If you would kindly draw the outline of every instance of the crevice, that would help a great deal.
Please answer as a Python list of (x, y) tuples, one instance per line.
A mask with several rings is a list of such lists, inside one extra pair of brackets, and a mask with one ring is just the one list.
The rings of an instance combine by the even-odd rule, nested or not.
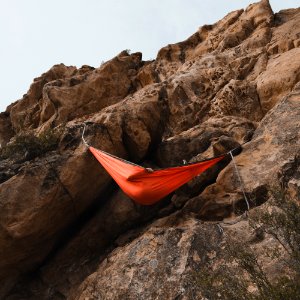
[[(84, 227), (99, 211), (104, 205), (105, 205), (106, 201), (102, 201), (99, 199), (95, 199), (92, 203), (86, 210), (81, 213), (77, 215), (77, 217), (66, 229), (62, 231), (58, 240), (55, 245), (47, 256), (43, 260), (40, 264), (35, 270), (35, 271), (41, 268), (46, 265), (56, 256), (58, 252), (66, 246)], [(117, 188), (116, 184), (112, 183), (105, 190), (101, 195), (101, 199), (109, 199), (116, 192)]]
[(58, 116), (58, 106), (49, 96), (48, 91), (51, 86), (51, 83), (53, 82), (48, 82), (50, 83), (45, 84), (42, 91), (42, 96), (44, 100), (48, 100), (53, 106), (55, 111), (54, 115), (51, 116), (48, 120), (44, 120), (44, 123), (49, 121), (50, 119), (51, 121), (51, 127), (53, 127)]
[(258, 103), (262, 116), (262, 118), (265, 116), (266, 112), (264, 112), (261, 101), (259, 94), (257, 90), (257, 86), (255, 87), (256, 91), (257, 99)]
[[(40, 288), (36, 290), (31, 290), (30, 286), (30, 282), (38, 280), (42, 280), (42, 276), (40, 272), (44, 267), (51, 263), (55, 258), (78, 234), (97, 214), (101, 208), (105, 205), (107, 201), (100, 201), (103, 199), (107, 199), (111, 198), (114, 193), (116, 193), (117, 188), (115, 184), (111, 183), (102, 194), (101, 199), (96, 199), (87, 209), (77, 216), (77, 218), (63, 230), (61, 232), (58, 237), (57, 241), (51, 250), (44, 258), (44, 259), (31, 270), (22, 274), (20, 278), (16, 284), (11, 290), (10, 294), (22, 294), (23, 292), (33, 294), (32, 296), (36, 297), (35, 291), (37, 293), (44, 292), (49, 289), (50, 283), (45, 283), (46, 287)], [(29, 285), (29, 289), (24, 289), (24, 287), (28, 287)], [(104, 250), (102, 254), (104, 254), (106, 250)], [(112, 243), (114, 239), (112, 239), (111, 242)], [(109, 244), (107, 248), (109, 248)], [(99, 257), (101, 256), (99, 253)]]
[(50, 169), (53, 173), (59, 183), (66, 195), (70, 198), (74, 212), (75, 218), (75, 220), (78, 216), (79, 215), (77, 210), (74, 198), (71, 194), (70, 192), (63, 183), (60, 178), (56, 170), (52, 165), (47, 159), (45, 156), (45, 160), (47, 164), (48, 164)]

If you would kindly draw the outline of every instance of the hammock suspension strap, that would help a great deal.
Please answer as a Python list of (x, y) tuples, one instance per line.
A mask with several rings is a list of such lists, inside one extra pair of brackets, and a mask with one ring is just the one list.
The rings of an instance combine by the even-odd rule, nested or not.
[(240, 184), (244, 198), (247, 206), (247, 209), (249, 212), (250, 208), (249, 201), (248, 201), (245, 191), (243, 182), (239, 173), (239, 171), (237, 167), (237, 165), (235, 161), (234, 157), (232, 153), (232, 149), (230, 152), (229, 150), (229, 153), (233, 162), (234, 167)]
[(83, 142), (86, 147), (90, 147), (90, 146), (86, 141), (84, 138), (84, 134), (86, 129), (86, 125), (87, 124), (83, 123), (84, 128), (83, 129), (82, 136), (81, 137)]
[[(247, 207), (247, 211), (249, 211), (250, 207), (245, 191), (243, 182), (232, 152), (238, 148), (236, 148), (231, 150), (225, 154), (211, 159), (195, 163), (187, 164), (184, 163), (183, 166), (179, 166), (160, 170), (155, 170), (155, 172), (147, 173), (145, 168), (124, 159), (115, 156), (102, 150), (98, 150), (90, 146), (84, 138), (84, 135), (86, 128), (85, 122), (81, 138), (85, 146), (89, 148), (89, 149), (106, 170), (115, 180), (124, 192), (129, 196), (142, 204), (152, 204), (176, 189), (180, 186), (206, 170), (229, 154), (231, 157), (238, 180), (240, 184)], [(167, 179), (168, 184), (163, 185), (162, 182)]]
[[(100, 150), (104, 153), (110, 156), (126, 163), (131, 165), (138, 166), (140, 166), (130, 161), (128, 161), (120, 157), (118, 157), (110, 153), (104, 151), (104, 150)], [(83, 123), (83, 130), (82, 135), (81, 137), (84, 144), (88, 149), (90, 146), (87, 142), (84, 137), (85, 132), (87, 125), (86, 127), (86, 123)]]

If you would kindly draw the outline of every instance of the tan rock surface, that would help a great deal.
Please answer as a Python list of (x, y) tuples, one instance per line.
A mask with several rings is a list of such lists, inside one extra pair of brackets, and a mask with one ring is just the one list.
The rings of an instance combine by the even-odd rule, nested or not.
[(134, 85), (135, 75), (141, 64), (141, 54), (137, 53), (130, 55), (124, 50), (115, 58), (96, 69), (86, 66), (78, 70), (74, 67), (67, 67), (62, 64), (55, 66), (46, 73), (35, 80), (27, 94), (11, 108), (11, 117), (13, 128), (17, 131), (27, 128), (36, 128), (40, 126), (44, 127), (55, 126), (81, 116), (100, 110), (121, 100), (135, 89)]
[[(260, 204), (265, 201), (267, 189), (273, 188), (282, 184), (286, 186), (292, 185), (293, 180), (299, 177), (300, 129), (300, 91), (297, 87), (294, 91), (289, 94), (271, 110), (267, 114), (261, 121), (252, 138), (251, 142), (246, 144), (241, 154), (235, 158), (250, 204), (253, 206)], [(242, 187), (238, 179), (233, 163), (231, 162), (219, 175), (215, 184), (209, 186), (202, 194), (188, 202), (185, 209), (194, 211), (204, 218), (210, 215), (214, 218), (222, 218), (227, 217), (233, 212), (239, 209), (245, 209), (245, 202), (242, 192)], [(284, 130), (281, 129), (284, 123)]]
[[(155, 222), (133, 241), (121, 247), (114, 249), (102, 262), (96, 272), (92, 273), (80, 286), (77, 291), (71, 294), (69, 299), (165, 299), (202, 299), (203, 296), (194, 277), (203, 270), (205, 266), (209, 265), (213, 268), (221, 264), (225, 266), (229, 263), (224, 260), (223, 249), (225, 242), (234, 239), (244, 241), (254, 240), (255, 234), (249, 225), (247, 220), (241, 220), (237, 223), (232, 225), (223, 224), (222, 229), (216, 224), (204, 223), (187, 215), (184, 219), (179, 214), (175, 214)], [(267, 236), (250, 244), (250, 248), (254, 250), (261, 259), (264, 254), (265, 247), (278, 245), (274, 238)], [(264, 257), (267, 272), (282, 271), (280, 261), (276, 260), (271, 261)]]
[[(222, 219), (246, 208), (232, 163), (227, 160), (203, 174), (154, 207), (141, 207), (135, 204), (122, 193), (81, 142), (82, 123), (87, 122), (86, 140), (93, 146), (137, 163), (154, 167), (165, 167), (206, 158), (226, 152), (247, 142), (236, 160), (252, 206), (264, 203), (270, 185), (284, 183), (297, 198), (300, 193), (299, 188), (300, 93), (299, 88), (300, 65), (299, 40), (300, 9), (287, 10), (274, 14), (267, 0), (263, 0), (245, 9), (233, 12), (213, 25), (205, 25), (185, 41), (162, 48), (154, 61), (143, 62), (140, 53), (129, 54), (125, 51), (96, 69), (88, 66), (79, 68), (56, 65), (33, 82), (27, 94), (0, 115), (0, 144), (11, 146), (19, 135), (32, 133), (41, 136), (50, 130), (57, 130), (59, 137), (55, 148), (32, 156), (25, 150), (0, 159), (0, 298), (9, 293), (8, 299), (118, 299), (123, 297), (154, 299), (162, 295), (167, 299), (185, 294), (188, 300), (193, 290), (187, 284), (189, 266), (200, 267), (201, 263), (197, 257), (207, 257), (215, 242), (220, 238), (215, 227), (195, 219)], [(171, 221), (173, 217), (151, 224), (152, 219), (170, 214), (178, 209), (183, 217), (178, 223)]]
[(257, 89), (261, 103), (262, 108), (265, 113), (271, 108), (287, 93), (293, 89), (293, 88), (300, 79), (299, 74), (300, 63), (298, 57), (300, 57), (300, 48), (296, 48), (289, 51), (271, 58), (268, 62), (266, 71), (261, 74), (257, 79)]
[(27, 128), (35, 128), (39, 125), (40, 119), (40, 109), (41, 111), (40, 103), (43, 98), (43, 88), (47, 83), (69, 77), (76, 74), (76, 67), (67, 67), (62, 64), (53, 66), (50, 70), (43, 74), (39, 77), (34, 79), (34, 81), (31, 85), (29, 91), (24, 95), (22, 99), (13, 104), (10, 108), (10, 117), (13, 128), (16, 132), (18, 132)]
[(1, 140), (0, 138), (0, 143), (2, 147), (5, 146), (14, 135), (14, 133), (12, 129), (9, 112), (2, 112), (0, 115), (0, 130), (1, 130), (0, 134)]

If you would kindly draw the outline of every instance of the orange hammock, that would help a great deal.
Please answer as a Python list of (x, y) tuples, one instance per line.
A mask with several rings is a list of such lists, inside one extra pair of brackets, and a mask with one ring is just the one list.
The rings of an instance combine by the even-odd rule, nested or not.
[(150, 172), (145, 168), (131, 163), (107, 153), (89, 146), (89, 149), (100, 163), (128, 196), (138, 203), (145, 205), (150, 205), (155, 203), (207, 169), (223, 159), (227, 154), (221, 156), (200, 162), (181, 166), (157, 170)]

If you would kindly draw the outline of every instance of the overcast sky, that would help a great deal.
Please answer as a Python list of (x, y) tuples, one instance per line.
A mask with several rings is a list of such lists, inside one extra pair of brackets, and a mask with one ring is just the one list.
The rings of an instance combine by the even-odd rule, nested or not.
[[(106, 61), (125, 49), (129, 49), (133, 52), (142, 51), (144, 60), (155, 58), (157, 53), (160, 48), (170, 43), (175, 43), (185, 39), (197, 31), (198, 27), (216, 22), (230, 12), (237, 9), (243, 8), (256, 1), (246, 0), (127, 0), (54, 0), (49, 1), (37, 0), (0, 0), (0, 64), (1, 68), (0, 77), (1, 86), (0, 91), (0, 111), (4, 111), (7, 105), (16, 100), (21, 98), (27, 91), (34, 78), (37, 77), (57, 63), (62, 63), (79, 67), (84, 64), (98, 67), (102, 61)], [(299, 0), (270, 0), (274, 13), (284, 8), (299, 7)]]

